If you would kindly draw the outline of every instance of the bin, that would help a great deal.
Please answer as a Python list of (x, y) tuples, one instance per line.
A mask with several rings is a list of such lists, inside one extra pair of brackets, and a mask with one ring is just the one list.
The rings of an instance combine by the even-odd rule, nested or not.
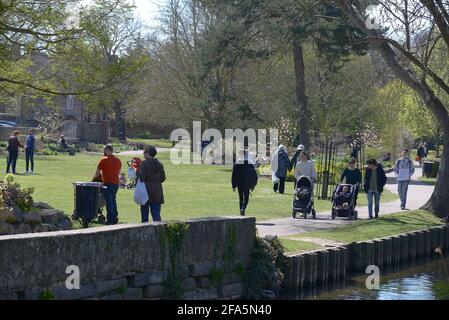
[(76, 220), (80, 220), (83, 226), (83, 227), (87, 228), (92, 221), (97, 217), (100, 203), (100, 192), (103, 187), (102, 183), (96, 182), (77, 182), (73, 183), (75, 196), (74, 194), (75, 199), (74, 204), (74, 211), (73, 218)]
[(423, 177), (428, 178), (436, 178), (438, 174), (439, 166), (439, 162), (437, 161), (424, 161), (423, 164), (422, 171)]

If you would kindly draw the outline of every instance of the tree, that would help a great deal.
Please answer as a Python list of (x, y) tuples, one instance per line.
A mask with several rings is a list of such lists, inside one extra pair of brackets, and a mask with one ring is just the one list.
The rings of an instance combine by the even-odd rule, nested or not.
[[(349, 1), (340, 0), (335, 1), (354, 25), (364, 31), (366, 38), (374, 49), (378, 51), (396, 76), (416, 92), (421, 98), (425, 106), (433, 115), (440, 125), (443, 136), (443, 153), (434, 192), (423, 208), (431, 211), (440, 217), (447, 217), (449, 204), (449, 118), (448, 105), (444, 103), (442, 96), (449, 94), (449, 81), (445, 80), (442, 74), (432, 67), (430, 62), (438, 52), (437, 47), (440, 43), (446, 53), (449, 49), (449, 25), (448, 4), (441, 1), (422, 0), (418, 1), (408, 0), (404, 2), (400, 1), (379, 1), (384, 17), (390, 18), (394, 23), (390, 25), (390, 33), (372, 27), (363, 13), (363, 7), (359, 0)], [(439, 96), (431, 86), (438, 87), (441, 91)], [(427, 37), (419, 37), (425, 33)]]
[(84, 31), (84, 37), (61, 47), (62, 54), (55, 57), (56, 65), (63, 71), (59, 79), (60, 83), (72, 83), (83, 89), (100, 86), (104, 89), (98, 92), (90, 92), (79, 95), (88, 106), (90, 111), (105, 117), (112, 115), (115, 122), (114, 127), (120, 140), (126, 140), (126, 121), (127, 111), (135, 93), (135, 86), (142, 74), (143, 66), (148, 62), (148, 55), (139, 45), (141, 26), (134, 16), (134, 6), (125, 1), (109, 0), (96, 0), (89, 6), (80, 11), (80, 25)]

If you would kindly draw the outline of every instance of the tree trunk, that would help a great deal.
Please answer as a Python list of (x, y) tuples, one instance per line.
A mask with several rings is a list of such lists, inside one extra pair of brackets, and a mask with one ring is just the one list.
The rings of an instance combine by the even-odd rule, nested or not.
[(449, 211), (449, 145), (449, 138), (445, 136), (443, 144), (443, 151), (439, 168), (438, 175), (436, 182), (434, 191), (431, 197), (428, 201), (422, 208), (430, 211), (435, 213), (439, 217), (444, 218), (448, 217)]
[(298, 114), (299, 136), (299, 142), (305, 146), (306, 150), (309, 150), (310, 146), (309, 123), (307, 102), (305, 82), (305, 77), (304, 62), (302, 46), (297, 40), (293, 40), (292, 43), (294, 62), (294, 68), (296, 81), (296, 85), (295, 87), (297, 100)]
[(119, 103), (117, 103), (115, 108), (115, 124), (116, 128), (117, 136), (120, 141), (122, 141), (126, 142), (126, 131), (127, 127), (126, 122), (125, 111), (122, 110)]

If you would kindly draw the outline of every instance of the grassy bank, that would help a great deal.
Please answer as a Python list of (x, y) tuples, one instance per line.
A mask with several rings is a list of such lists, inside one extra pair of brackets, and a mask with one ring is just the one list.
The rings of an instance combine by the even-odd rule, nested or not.
[[(438, 226), (443, 224), (441, 219), (426, 211), (422, 210), (403, 212), (387, 215), (375, 220), (361, 220), (339, 227), (322, 231), (316, 231), (290, 236), (287, 238), (282, 238), (281, 241), (286, 247), (287, 251), (291, 253), (311, 250), (310, 243), (317, 245), (319, 249), (321, 246), (316, 243), (320, 240), (324, 240), (344, 244), (360, 241), (364, 241), (414, 231)], [(306, 239), (313, 239), (313, 241), (303, 241)]]
[[(164, 184), (165, 202), (162, 211), (163, 220), (177, 219), (182, 220), (199, 217), (238, 215), (238, 195), (232, 192), (231, 185), (231, 166), (195, 165), (175, 165), (171, 163), (168, 152), (164, 152), (157, 155), (166, 168), (167, 180)], [(57, 208), (69, 214), (73, 213), (74, 195), (72, 183), (79, 181), (90, 181), (95, 171), (100, 155), (79, 154), (72, 156), (62, 155), (54, 156), (37, 156), (35, 160), (35, 174), (28, 176), (21, 174), (16, 176), (17, 181), (25, 187), (35, 187), (34, 197), (36, 201), (44, 201)], [(293, 183), (288, 183), (286, 187), (287, 194), (280, 195), (273, 192), (271, 179), (261, 178), (250, 200), (247, 215), (255, 217), (259, 220), (263, 220), (276, 218), (291, 217), (291, 206)], [(133, 202), (133, 191), (121, 189), (118, 194), (118, 205), (120, 222), (140, 222), (139, 207)], [(330, 210), (330, 201), (316, 200), (316, 208), (318, 212), (325, 212)], [(397, 195), (387, 192), (383, 195), (382, 202), (388, 202), (397, 199)], [(23, 172), (25, 164), (23, 153), (18, 159), (17, 172)], [(4, 169), (7, 161), (3, 155), (0, 159), (0, 167), (3, 171), (0, 178), (4, 178)], [(127, 172), (126, 162), (130, 157), (121, 156), (123, 167), (122, 172)], [(360, 194), (360, 205), (366, 205), (366, 197)]]

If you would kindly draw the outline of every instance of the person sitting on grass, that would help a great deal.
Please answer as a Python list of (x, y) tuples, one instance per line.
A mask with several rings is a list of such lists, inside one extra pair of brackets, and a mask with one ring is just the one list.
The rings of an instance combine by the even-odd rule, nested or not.
[(63, 135), (60, 136), (59, 144), (62, 150), (63, 149), (69, 149), (70, 147), (70, 146), (65, 138), (65, 136)]

